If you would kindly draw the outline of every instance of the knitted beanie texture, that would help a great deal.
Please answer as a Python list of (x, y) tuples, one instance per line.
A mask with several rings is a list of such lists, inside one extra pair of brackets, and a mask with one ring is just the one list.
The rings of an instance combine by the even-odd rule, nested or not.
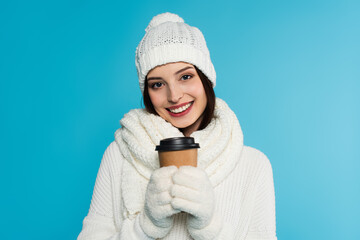
[(157, 66), (169, 63), (178, 62), (186, 62), (194, 65), (198, 68), (205, 74), (215, 87), (216, 83), (216, 73), (210, 58), (210, 54), (203, 35), (199, 29), (186, 24), (182, 18), (175, 14), (169, 13), (163, 13), (153, 17), (153, 18), (145, 30), (146, 31), (145, 35), (139, 44), (136, 50), (135, 63), (136, 64), (140, 88), (143, 93), (145, 79), (149, 71)]

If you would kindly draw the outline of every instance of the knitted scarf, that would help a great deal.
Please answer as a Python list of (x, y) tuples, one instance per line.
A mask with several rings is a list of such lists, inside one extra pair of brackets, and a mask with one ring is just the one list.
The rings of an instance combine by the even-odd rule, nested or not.
[[(165, 138), (185, 136), (179, 130), (161, 117), (147, 112), (143, 109), (134, 109), (127, 113), (119, 123), (123, 126), (115, 132), (115, 139), (119, 147), (122, 156), (127, 160), (123, 162), (122, 172), (121, 193), (124, 206), (127, 212), (128, 218), (134, 218), (142, 209), (144, 204), (146, 187), (151, 175), (154, 170), (159, 168), (158, 152), (155, 151), (155, 147)], [(243, 146), (243, 135), (237, 118), (234, 113), (223, 100), (217, 98), (214, 113), (214, 117), (207, 127), (202, 130), (193, 132), (190, 136), (194, 138), (196, 143), (200, 143), (200, 149), (198, 149), (198, 167), (202, 169), (207, 173), (212, 184), (215, 187), (225, 179), (234, 168), (240, 158)]]

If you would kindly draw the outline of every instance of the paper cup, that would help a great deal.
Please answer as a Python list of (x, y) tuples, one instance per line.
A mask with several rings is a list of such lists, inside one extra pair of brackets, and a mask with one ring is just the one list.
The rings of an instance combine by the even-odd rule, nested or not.
[(178, 167), (183, 166), (192, 166), (197, 167), (197, 149), (200, 147), (199, 144), (194, 142), (194, 138), (188, 137), (179, 137), (175, 138), (170, 138), (164, 139), (160, 141), (160, 145), (156, 146), (156, 151), (158, 151), (160, 164), (160, 167), (169, 166), (173, 165)]

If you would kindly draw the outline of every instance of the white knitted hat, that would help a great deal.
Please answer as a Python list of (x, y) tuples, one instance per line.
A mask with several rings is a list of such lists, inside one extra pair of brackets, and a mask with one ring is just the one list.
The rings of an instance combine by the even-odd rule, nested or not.
[(157, 66), (173, 62), (186, 62), (194, 65), (204, 73), (213, 84), (214, 88), (216, 84), (216, 75), (204, 37), (200, 30), (185, 23), (183, 19), (177, 15), (167, 12), (153, 17), (153, 18), (147, 27), (145, 35), (139, 44), (136, 50), (135, 64), (136, 64), (140, 88), (143, 93), (144, 89), (144, 81), (149, 71)]

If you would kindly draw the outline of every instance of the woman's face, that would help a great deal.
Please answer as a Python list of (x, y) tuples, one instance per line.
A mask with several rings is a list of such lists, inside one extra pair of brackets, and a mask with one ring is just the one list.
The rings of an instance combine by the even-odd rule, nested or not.
[(189, 135), (198, 129), (202, 120), (203, 114), (207, 104), (207, 100), (204, 88), (200, 78), (193, 65), (183, 62), (177, 62), (175, 63), (170, 63), (156, 67), (149, 72), (147, 76), (149, 96), (156, 112), (164, 119), (169, 122), (174, 126), (178, 128), (185, 128), (184, 134)]

